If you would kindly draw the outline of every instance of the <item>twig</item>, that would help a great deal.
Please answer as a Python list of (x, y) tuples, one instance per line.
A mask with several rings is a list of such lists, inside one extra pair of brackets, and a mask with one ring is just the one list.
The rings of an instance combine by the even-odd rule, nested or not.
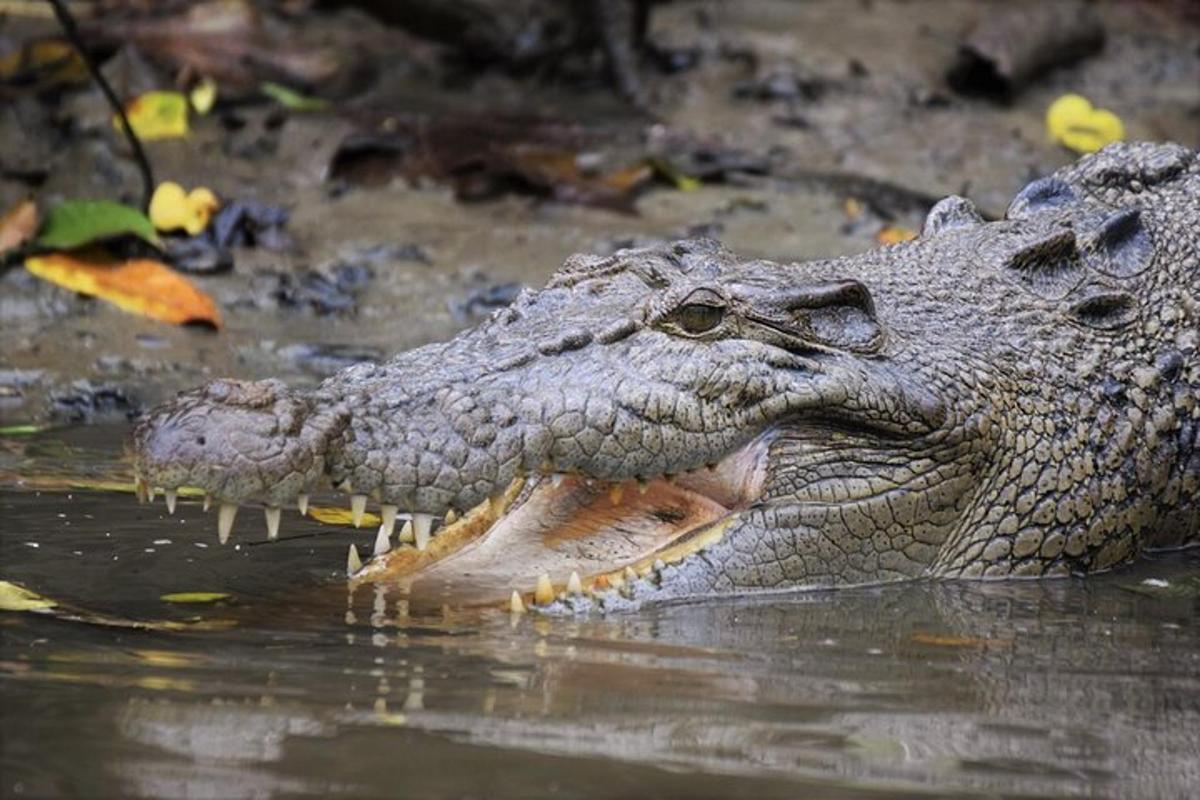
[(141, 206), (143, 211), (148, 211), (155, 184), (153, 177), (151, 166), (139, 140), (132, 128), (120, 101), (88, 52), (79, 34), (73, 17), (62, 0), (49, 0), (57, 18), (67, 38), (81, 57), (91, 76), (100, 88), (119, 119), (123, 132), (131, 148), (142, 179), (143, 189)]

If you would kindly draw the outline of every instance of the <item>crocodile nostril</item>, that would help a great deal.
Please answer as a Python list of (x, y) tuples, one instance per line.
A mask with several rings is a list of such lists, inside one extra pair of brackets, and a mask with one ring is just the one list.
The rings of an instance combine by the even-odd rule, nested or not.
[(197, 437), (196, 442), (199, 446), (206, 446), (206, 437), (202, 435)]

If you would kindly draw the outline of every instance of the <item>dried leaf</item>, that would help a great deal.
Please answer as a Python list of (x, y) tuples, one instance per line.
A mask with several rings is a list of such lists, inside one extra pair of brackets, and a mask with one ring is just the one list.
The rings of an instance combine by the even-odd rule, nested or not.
[(379, 120), (374, 130), (355, 132), (341, 142), (329, 166), (329, 178), (361, 185), (382, 185), (397, 177), (412, 179), (429, 178), (451, 184), (461, 200), (479, 200), (513, 190), (563, 201), (632, 212), (635, 195), (655, 174), (644, 157), (617, 154), (614, 158), (601, 159), (601, 166), (587, 167), (589, 157), (612, 142), (611, 133), (559, 120), (499, 113), (428, 116), (396, 112)]
[[(911, 640), (916, 643), (943, 647), (966, 648), (975, 648), (987, 646), (993, 642), (985, 638), (947, 634), (938, 634), (923, 632), (916, 632), (911, 635)], [(999, 644), (1007, 644), (1000, 640)]]
[(128, 235), (136, 236), (157, 247), (161, 247), (161, 243), (150, 220), (137, 209), (115, 202), (79, 200), (65, 202), (51, 209), (37, 241), (38, 246), (50, 249), (72, 249), (103, 240)]
[(1046, 113), (1046, 128), (1051, 139), (1078, 153), (1089, 153), (1097, 151), (1111, 143), (1123, 140), (1125, 135), (1123, 121), (1114, 113), (1106, 109), (1095, 108), (1088, 99), (1077, 94), (1066, 94), (1056, 99), (1049, 107)]
[[(182, 93), (175, 91), (149, 91), (136, 98), (126, 106), (125, 112), (131, 126), (140, 139), (145, 141), (184, 137), (189, 133), (188, 116), (188, 100)], [(120, 129), (120, 120), (114, 116), (113, 122), (114, 128)]]
[(882, 245), (891, 245), (911, 240), (916, 238), (916, 232), (906, 227), (894, 225), (887, 225), (878, 231), (875, 238), (878, 243)]
[[(352, 512), (347, 508), (324, 507), (316, 506), (309, 508), (309, 516), (315, 520), (324, 524), (330, 525), (353, 526)], [(366, 529), (375, 528), (382, 522), (378, 516), (367, 511), (363, 516), (361, 527)]]
[(0, 610), (7, 611), (24, 611), (49, 609), (57, 606), (56, 602), (35, 593), (19, 585), (6, 581), (0, 581)]
[(205, 187), (199, 187), (188, 193), (177, 183), (168, 181), (160, 184), (156, 189), (152, 197), (149, 208), (149, 218), (156, 228), (163, 231), (184, 230), (191, 236), (196, 236), (207, 227), (215, 211), (219, 208), (220, 204), (214, 193)]
[(267, 26), (256, 5), (248, 0), (199, 0), (179, 3), (149, 3), (146, 7), (165, 6), (161, 12), (136, 16), (124, 14), (103, 14), (86, 30), (90, 44), (110, 47), (129, 44), (172, 70), (211, 77), (230, 93), (255, 90), (266, 78), (303, 86), (327, 86), (336, 81), (351, 81), (357, 64), (364, 60), (364, 53), (350, 48), (339, 48), (329, 45), (320, 26), (291, 25), (277, 18)]
[(64, 39), (51, 38), (30, 41), (20, 48), (0, 57), (0, 80), (8, 84), (30, 86), (39, 92), (63, 85), (74, 85), (86, 83), (90, 77), (86, 67), (75, 48)]
[(0, 259), (9, 252), (16, 249), (32, 238), (37, 230), (39, 222), (36, 206), (33, 201), (27, 199), (17, 202), (0, 220)]
[(26, 258), (25, 266), (34, 275), (68, 289), (106, 300), (127, 311), (167, 322), (179, 324), (202, 322), (219, 328), (221, 324), (219, 313), (212, 299), (185, 278), (159, 262), (143, 259), (120, 261), (94, 253), (54, 254)]
[(272, 82), (264, 82), (259, 86), (262, 93), (290, 110), (299, 111), (319, 111), (329, 107), (329, 102), (323, 99), (310, 97), (280, 84)]
[(233, 596), (228, 593), (218, 592), (177, 592), (162, 595), (159, 599), (165, 602), (181, 604), (207, 604), (230, 599)]

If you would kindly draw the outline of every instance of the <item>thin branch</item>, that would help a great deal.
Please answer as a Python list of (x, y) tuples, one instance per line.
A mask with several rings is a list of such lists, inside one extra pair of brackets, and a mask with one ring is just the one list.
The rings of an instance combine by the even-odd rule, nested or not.
[(129, 122), (122, 104), (88, 52), (79, 34), (74, 18), (62, 0), (49, 0), (68, 40), (76, 50), (117, 116), (124, 134), (129, 144), (141, 175), (143, 187), (141, 207), (143, 211), (148, 211), (155, 184), (153, 177), (151, 166), (138, 138)]

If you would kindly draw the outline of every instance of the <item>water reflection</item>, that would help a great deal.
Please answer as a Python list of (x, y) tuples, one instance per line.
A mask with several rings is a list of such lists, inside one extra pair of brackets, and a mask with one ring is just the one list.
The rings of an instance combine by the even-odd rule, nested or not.
[[(1010, 793), (1189, 798), (1200, 780), (1200, 554), (1180, 554), (1086, 581), (994, 584), (917, 584), (794, 597), (665, 608), (614, 618), (550, 619), (495, 614), (412, 617), (401, 595), (370, 585), (354, 593), (313, 564), (336, 565), (346, 545), (344, 536), (302, 537), (267, 548), (198, 550), (192, 542), (210, 539), (209, 520), (181, 524), (100, 493), (48, 499), (0, 490), (2, 576), (85, 606), (133, 617), (233, 617), (237, 628), (178, 634), (106, 629), (26, 615), (0, 615), (1, 772), (5, 794), (164, 797), (399, 796), (600, 796), (891, 797)], [(232, 606), (181, 612), (157, 601), (160, 592), (184, 589), (227, 590), (238, 599)], [(171, 545), (147, 548), (167, 524), (176, 526)]]

